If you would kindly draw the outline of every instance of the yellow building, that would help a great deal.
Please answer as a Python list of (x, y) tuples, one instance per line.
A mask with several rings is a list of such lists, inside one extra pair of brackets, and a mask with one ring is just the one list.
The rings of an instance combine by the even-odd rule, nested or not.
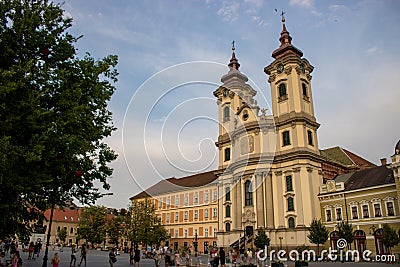
[[(247, 82), (248, 78), (238, 70), (240, 65), (233, 50), (229, 65), (230, 71), (221, 78), (222, 84), (214, 93), (218, 100), (219, 117), (220, 125), (217, 145), (219, 149), (219, 166), (216, 173), (219, 179), (218, 187), (220, 195), (219, 210), (218, 245), (226, 247), (239, 245), (252, 248), (252, 238), (259, 228), (263, 228), (271, 239), (271, 247), (278, 248), (292, 249), (302, 245), (311, 245), (307, 237), (307, 229), (313, 218), (320, 218), (320, 209), (317, 194), (322, 181), (322, 170), (321, 163), (323, 159), (318, 148), (317, 131), (319, 126), (314, 115), (313, 99), (311, 87), (311, 74), (314, 68), (303, 56), (302, 52), (293, 45), (283, 19), (283, 27), (280, 38), (281, 46), (271, 53), (274, 61), (264, 69), (270, 85), (273, 115), (267, 115), (257, 104), (254, 97), (256, 93)], [(245, 234), (247, 240), (246, 244), (242, 241)]]
[(197, 242), (197, 251), (201, 253), (207, 253), (210, 246), (216, 246), (216, 236), (218, 220), (218, 215), (217, 211), (218, 205), (218, 194), (217, 190), (216, 177), (213, 172), (208, 172), (180, 178), (171, 178), (161, 181), (131, 198), (131, 201), (152, 197), (156, 210), (156, 215), (161, 219), (163, 224), (170, 234), (170, 239), (167, 244), (175, 250), (185, 248), (195, 252), (195, 242)]
[[(400, 140), (396, 147), (394, 156), (392, 156), (392, 164), (386, 164), (386, 160), (382, 161), (383, 165), (365, 170), (336, 176), (334, 179), (321, 186), (319, 196), (321, 207), (322, 220), (330, 232), (329, 246), (333, 249), (337, 248), (336, 242), (338, 238), (338, 223), (342, 221), (347, 221), (352, 224), (355, 238), (353, 248), (357, 249), (360, 253), (367, 249), (371, 251), (375, 254), (384, 254), (389, 252), (382, 243), (382, 225), (387, 223), (400, 234), (400, 211), (399, 207), (400, 187), (399, 175), (400, 159)], [(396, 246), (391, 253), (396, 253), (400, 252), (400, 246)]]

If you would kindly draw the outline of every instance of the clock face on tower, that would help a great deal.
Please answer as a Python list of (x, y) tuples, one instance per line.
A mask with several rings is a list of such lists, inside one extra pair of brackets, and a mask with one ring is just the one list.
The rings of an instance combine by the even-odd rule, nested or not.
[(278, 73), (282, 73), (284, 69), (284, 65), (283, 64), (279, 64), (277, 68)]
[(224, 97), (227, 97), (229, 93), (229, 92), (226, 88), (223, 92)]

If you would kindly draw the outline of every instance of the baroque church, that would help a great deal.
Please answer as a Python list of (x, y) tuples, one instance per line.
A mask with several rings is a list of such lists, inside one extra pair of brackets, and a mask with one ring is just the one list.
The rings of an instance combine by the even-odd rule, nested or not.
[[(379, 237), (384, 222), (389, 220), (398, 232), (400, 227), (400, 195), (399, 158), (400, 145), (392, 159), (393, 164), (378, 166), (341, 147), (319, 149), (317, 131), (320, 125), (315, 118), (311, 83), (313, 67), (307, 59), (303, 57), (303, 52), (292, 44), (292, 39), (282, 17), (282, 29), (279, 40), (281, 45), (272, 52), (273, 61), (263, 69), (271, 89), (272, 115), (267, 115), (265, 110), (259, 107), (255, 98), (256, 92), (248, 83), (248, 79), (240, 70), (240, 64), (233, 44), (231, 58), (228, 65), (230, 71), (221, 78), (222, 84), (213, 93), (217, 100), (219, 123), (219, 135), (215, 143), (218, 149), (219, 164), (217, 170), (180, 178), (173, 177), (159, 182), (130, 198), (132, 202), (150, 198), (154, 203), (157, 214), (169, 232), (171, 238), (166, 243), (175, 250), (184, 247), (206, 254), (212, 246), (230, 248), (253, 248), (258, 229), (264, 229), (270, 240), (270, 248), (291, 250), (303, 245), (313, 247), (309, 240), (307, 228), (314, 219), (321, 219), (330, 231), (330, 244), (334, 249), (338, 223), (345, 219), (353, 223), (358, 237), (356, 245), (361, 248), (369, 248), (379, 254), (386, 252)], [(366, 208), (376, 211), (372, 217), (341, 216)], [(373, 192), (376, 196), (371, 200), (365, 199), (363, 192)], [(350, 205), (346, 202), (346, 198), (354, 198)], [(386, 212), (379, 212), (382, 207), (386, 207)]]
[(219, 150), (219, 166), (216, 172), (218, 178), (219, 206), (219, 220), (217, 242), (220, 246), (228, 247), (234, 242), (249, 242), (256, 229), (263, 228), (271, 239), (271, 246), (282, 246), (282, 240), (289, 247), (295, 247), (301, 244), (308, 244), (307, 227), (314, 218), (320, 218), (320, 209), (317, 194), (323, 182), (321, 161), (323, 161), (318, 147), (317, 130), (319, 126), (314, 115), (311, 82), (313, 67), (303, 56), (303, 52), (292, 44), (292, 40), (282, 18), (283, 28), (279, 39), (280, 45), (272, 54), (274, 61), (264, 68), (271, 89), (272, 115), (266, 115), (264, 110), (260, 111), (254, 98), (256, 92), (247, 82), (248, 78), (238, 70), (240, 66), (233, 47), (232, 56), (229, 64), (230, 70), (221, 80), (223, 84), (213, 93), (218, 100), (219, 118), (219, 136), (216, 144)]

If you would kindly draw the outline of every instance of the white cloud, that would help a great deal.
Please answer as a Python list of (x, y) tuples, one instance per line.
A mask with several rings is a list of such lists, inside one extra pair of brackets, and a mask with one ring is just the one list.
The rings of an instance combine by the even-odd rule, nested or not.
[(239, 13), (238, 13), (240, 5), (239, 2), (233, 1), (224, 1), (223, 4), (223, 6), (218, 10), (217, 15), (221, 16), (226, 21), (232, 22), (238, 19), (239, 17)]
[(371, 47), (367, 49), (364, 51), (367, 55), (372, 55), (378, 53), (379, 53), (379, 48), (377, 47)]
[(342, 10), (347, 9), (347, 6), (343, 5), (331, 5), (330, 4), (329, 9), (334, 12)]

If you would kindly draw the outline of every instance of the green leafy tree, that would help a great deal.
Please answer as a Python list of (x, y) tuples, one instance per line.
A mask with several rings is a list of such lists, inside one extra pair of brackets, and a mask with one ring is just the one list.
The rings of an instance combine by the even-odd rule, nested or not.
[(317, 256), (319, 253), (319, 248), (320, 244), (324, 244), (328, 239), (329, 235), (328, 231), (324, 225), (322, 224), (321, 219), (317, 220), (318, 219), (313, 219), (310, 225), (310, 227), (308, 227), (309, 234), (307, 236), (310, 242), (314, 244), (317, 244)]
[(60, 240), (61, 241), (65, 242), (67, 234), (67, 232), (65, 228), (61, 228), (60, 231), (58, 231), (57, 235)]
[(128, 210), (129, 218), (127, 222), (127, 228), (129, 229), (128, 236), (130, 241), (134, 244), (142, 243), (145, 244), (159, 244), (163, 241), (167, 240), (169, 236), (168, 232), (162, 224), (161, 220), (156, 216), (155, 212), (155, 208), (153, 202), (148, 198), (144, 198), (146, 199), (133, 200), (131, 205)]
[(268, 247), (270, 244), (270, 238), (266, 235), (265, 231), (261, 228), (260, 229), (259, 227), (258, 232), (254, 240), (254, 243), (257, 248), (264, 249), (266, 245)]
[(399, 244), (400, 240), (399, 236), (396, 232), (395, 229), (391, 228), (388, 224), (384, 224), (382, 228), (383, 230), (382, 239), (382, 243), (389, 249), (389, 253), (391, 253), (391, 248)]
[(0, 169), (0, 214), (6, 214), (0, 217), (0, 239), (17, 233), (21, 238), (30, 234), (29, 222), (39, 218), (47, 208), (57, 205), (62, 207), (67, 201), (74, 198), (85, 204), (91, 204), (102, 195), (96, 185), (100, 185), (107, 191), (110, 187), (107, 179), (112, 173), (112, 169), (107, 164), (116, 159), (116, 155), (103, 140), (115, 130), (112, 124), (111, 112), (107, 108), (107, 104), (115, 90), (117, 56), (109, 56), (96, 60), (87, 53), (83, 58), (79, 58), (75, 46), (80, 37), (75, 37), (67, 31), (72, 25), (72, 18), (65, 17), (60, 4), (55, 4), (47, 0), (2, 0), (0, 4)]
[(106, 230), (109, 241), (109, 243), (114, 244), (117, 248), (119, 244), (119, 240), (123, 237), (125, 233), (124, 228), (125, 230), (125, 219), (126, 217), (124, 216), (114, 212), (114, 215), (111, 219), (108, 219)]
[(88, 242), (95, 244), (100, 244), (105, 241), (107, 228), (108, 219), (107, 208), (100, 206), (91, 206), (89, 207), (85, 207), (80, 215), (79, 227), (78, 234), (78, 239), (84, 239)]
[(354, 235), (352, 226), (353, 225), (348, 222), (342, 221), (338, 224), (338, 227), (339, 237), (345, 239), (347, 242), (347, 246), (350, 246), (351, 249), (351, 244), (354, 240)]

